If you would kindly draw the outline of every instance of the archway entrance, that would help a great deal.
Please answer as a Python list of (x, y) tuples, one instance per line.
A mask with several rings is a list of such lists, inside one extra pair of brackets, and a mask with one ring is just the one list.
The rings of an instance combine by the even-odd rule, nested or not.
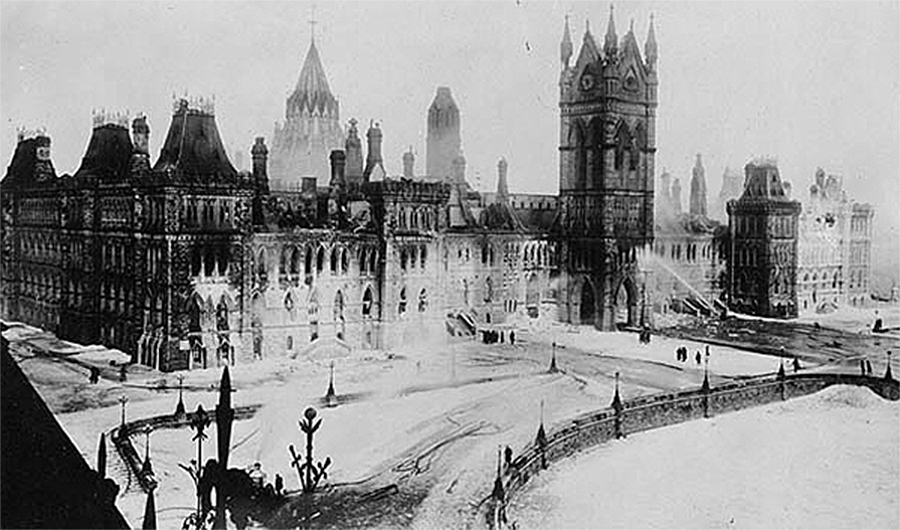
[(620, 328), (625, 326), (632, 327), (637, 325), (637, 291), (634, 282), (629, 278), (625, 278), (619, 285), (614, 298), (613, 317), (613, 323), (616, 328)]
[(530, 318), (536, 318), (539, 316), (540, 294), (539, 285), (536, 274), (532, 274), (528, 279), (526, 286), (526, 310)]
[(582, 284), (581, 294), (580, 315), (580, 324), (594, 324), (595, 320), (596, 308), (593, 286), (590, 282), (586, 281)]

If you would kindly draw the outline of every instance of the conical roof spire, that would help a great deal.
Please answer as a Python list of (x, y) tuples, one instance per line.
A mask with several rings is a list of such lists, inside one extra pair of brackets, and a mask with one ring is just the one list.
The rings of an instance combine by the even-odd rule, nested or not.
[(563, 68), (567, 68), (571, 57), (573, 53), (573, 46), (572, 44), (569, 26), (569, 18), (567, 14), (565, 18), (564, 35), (560, 47), (561, 57), (561, 61)]
[(657, 44), (655, 36), (654, 23), (654, 17), (651, 12), (650, 21), (647, 39), (645, 43), (645, 56), (648, 66), (652, 69), (654, 69), (658, 54)]
[(614, 8), (611, 3), (607, 31), (604, 44), (604, 53), (609, 60), (613, 60), (617, 53), (618, 40), (615, 28), (614, 15)]
[(288, 99), (287, 113), (289, 117), (295, 113), (299, 114), (305, 111), (310, 114), (329, 114), (337, 112), (337, 101), (331, 92), (327, 78), (314, 40), (311, 40), (310, 46), (293, 93)]

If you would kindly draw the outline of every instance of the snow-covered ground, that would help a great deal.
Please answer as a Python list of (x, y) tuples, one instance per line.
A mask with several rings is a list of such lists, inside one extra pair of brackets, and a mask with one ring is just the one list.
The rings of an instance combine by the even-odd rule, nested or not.
[(884, 401), (865, 388), (833, 387), (819, 393), (794, 400), (646, 432), (600, 446), (563, 462), (537, 476), (515, 500), (509, 518), (524, 528), (899, 528), (900, 520), (900, 403)]
[[(235, 423), (231, 467), (243, 467), (259, 460), (271, 481), (278, 472), (289, 489), (297, 488), (296, 472), (291, 468), (286, 446), (304, 444), (296, 423), (307, 406), (316, 403), (325, 393), (333, 360), (337, 393), (351, 399), (335, 409), (320, 409), (323, 425), (316, 437), (316, 458), (332, 457), (329, 482), (355, 482), (375, 476), (393, 482), (413, 468), (437, 484), (418, 510), (414, 526), (441, 527), (464, 525), (466, 509), (489, 492), (498, 446), (521, 447), (534, 438), (543, 401), (547, 425), (609, 404), (614, 391), (615, 372), (621, 371), (623, 397), (700, 385), (704, 365), (697, 365), (692, 355), (705, 347), (703, 343), (653, 336), (650, 345), (640, 345), (634, 333), (601, 333), (588, 326), (571, 326), (524, 318), (516, 321), (517, 344), (484, 345), (473, 340), (449, 339), (408, 346), (395, 352), (357, 351), (334, 358), (277, 358), (231, 367), (235, 405), (263, 404), (255, 418)], [(125, 385), (112, 378), (91, 386), (84, 366), (31, 351), (64, 348), (66, 357), (84, 357), (83, 363), (108, 363), (118, 352), (60, 344), (53, 337), (32, 328), (16, 327), (3, 334), (14, 341), (14, 355), (89, 463), (94, 464), (98, 436), (120, 422), (119, 396), (128, 395), (127, 418), (132, 419), (172, 413), (177, 401), (178, 376), (183, 376), (186, 409), (193, 410), (201, 403), (209, 411), (215, 406), (220, 367), (168, 375), (131, 365)], [(176, 465), (197, 457), (189, 430), (161, 430), (152, 434), (152, 459), (160, 484), (156, 497), (160, 527), (178, 526), (195, 502), (189, 476)], [(775, 372), (778, 364), (774, 358), (725, 347), (711, 346), (710, 371), (716, 378)], [(134, 527), (140, 525), (145, 497), (137, 486), (124, 489), (116, 503)], [(558, 366), (565, 372), (547, 375), (553, 342), (557, 343)], [(203, 449), (205, 459), (215, 455), (214, 426)], [(684, 345), (692, 356), (687, 363), (675, 360), (675, 348)], [(144, 435), (132, 439), (139, 454), (143, 454)]]

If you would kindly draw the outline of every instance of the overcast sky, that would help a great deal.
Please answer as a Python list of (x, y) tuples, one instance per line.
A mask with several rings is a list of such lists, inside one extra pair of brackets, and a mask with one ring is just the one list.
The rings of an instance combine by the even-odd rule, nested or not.
[[(620, 2), (615, 4), (615, 20), (620, 39), (632, 21), (642, 49), (652, 12), (659, 46), (659, 106), (657, 112), (657, 170), (668, 169), (686, 187), (696, 152), (704, 155), (710, 196), (718, 194), (725, 165), (741, 170), (753, 155), (777, 156), (783, 178), (793, 183), (796, 198), (804, 199), (817, 167), (841, 174), (852, 198), (875, 204), (877, 232), (897, 246), (900, 190), (900, 2)], [(92, 108), (143, 111), (150, 117), (152, 154), (156, 157), (170, 120), (172, 93), (215, 95), (217, 120), (230, 156), (238, 149), (247, 152), (257, 134), (271, 140), (274, 122), (283, 118), (285, 99), (296, 81), (311, 38), (310, 2), (3, 2), (0, 6), (0, 156), (7, 165), (14, 148), (17, 126), (44, 127), (53, 139), (53, 158), (58, 174), (76, 170), (89, 140)], [(401, 173), (401, 155), (411, 144), (417, 154), (417, 171), (424, 171), (426, 112), (438, 85), (450, 86), (461, 113), (463, 147), (470, 181), (482, 189), (495, 189), (497, 160), (503, 155), (509, 162), (511, 191), (554, 193), (558, 190), (558, 104), (559, 46), (565, 15), (569, 14), (577, 58), (587, 18), (598, 42), (605, 35), (610, 3), (513, 0), (499, 2), (316, 2), (315, 37), (332, 91), (340, 100), (342, 120), (382, 121), (385, 164), (390, 174)]]

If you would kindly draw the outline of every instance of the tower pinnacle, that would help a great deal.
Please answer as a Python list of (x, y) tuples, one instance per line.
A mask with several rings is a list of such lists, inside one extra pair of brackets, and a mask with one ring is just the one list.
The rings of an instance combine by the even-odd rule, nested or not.
[(655, 40), (654, 19), (652, 12), (650, 15), (650, 23), (646, 42), (645, 43), (645, 56), (647, 63), (651, 70), (654, 70), (658, 52), (656, 38)]
[(567, 14), (565, 18), (564, 35), (560, 47), (562, 68), (568, 68), (570, 59), (573, 53), (573, 46), (571, 40), (569, 25), (569, 18)]
[(604, 53), (608, 60), (614, 60), (617, 53), (618, 40), (615, 27), (614, 16), (614, 8), (611, 3), (607, 31), (604, 44)]

